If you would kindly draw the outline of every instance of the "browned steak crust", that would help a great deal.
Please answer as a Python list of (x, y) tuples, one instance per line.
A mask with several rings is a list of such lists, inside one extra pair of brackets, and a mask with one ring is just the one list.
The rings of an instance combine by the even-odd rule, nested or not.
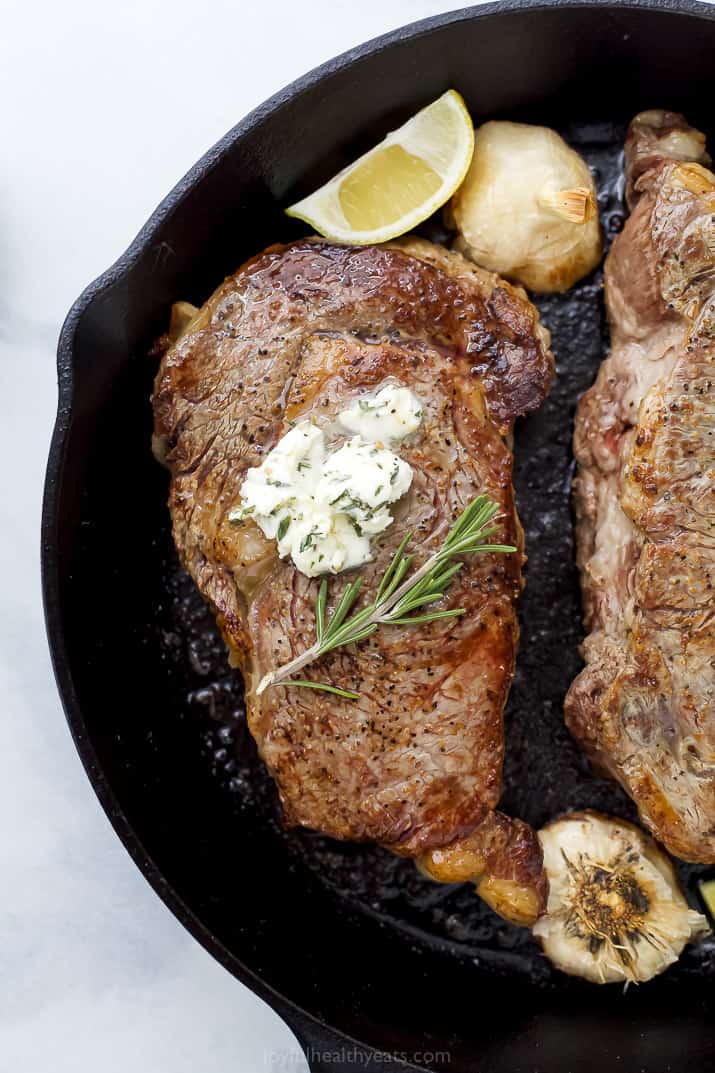
[(715, 176), (703, 167), (705, 138), (676, 114), (653, 111), (637, 116), (631, 125), (626, 146), (628, 197), (632, 213), (606, 262), (606, 293), (612, 332), (612, 351), (578, 408), (574, 444), (579, 467), (575, 485), (578, 548), (588, 637), (583, 648), (587, 665), (572, 686), (566, 701), (566, 722), (598, 765), (612, 774), (633, 797), (648, 828), (677, 856), (698, 862), (715, 862), (715, 416), (713, 407), (715, 378)]
[[(278, 787), (286, 820), (341, 838), (376, 841), (411, 856), (469, 834), (483, 822), (499, 800), (503, 749), (502, 712), (513, 672), (517, 634), (514, 602), (521, 588), (522, 536), (513, 501), (511, 454), (505, 440), (517, 415), (534, 410), (544, 398), (553, 372), (547, 337), (523, 293), (439, 247), (415, 239), (382, 247), (351, 248), (311, 240), (268, 249), (224, 282), (163, 359), (154, 391), (155, 440), (171, 471), (170, 505), (175, 540), (185, 565), (214, 608), (233, 660), (245, 675), (250, 729)], [(476, 494), (486, 493), (499, 503), (498, 540), (518, 545), (518, 554), (472, 556), (450, 590), (445, 605), (466, 607), (465, 616), (419, 627), (385, 627), (356, 649), (338, 649), (311, 667), (311, 678), (359, 689), (359, 702), (296, 688), (273, 687), (257, 698), (254, 688), (265, 673), (313, 643), (316, 582), (301, 575), (250, 522), (238, 528), (226, 520), (248, 468), (258, 464), (297, 417), (328, 425), (357, 394), (374, 388), (388, 377), (408, 385), (424, 404), (423, 426), (400, 450), (415, 472), (411, 491), (397, 506), (394, 524), (374, 542), (375, 560), (363, 569), (363, 593), (371, 593), (404, 533), (411, 532), (416, 566), (441, 544), (451, 523)], [(543, 895), (540, 849), (532, 831), (525, 840), (519, 827), (516, 873)], [(492, 866), (509, 875), (514, 849), (502, 838), (504, 862)], [(344, 577), (330, 582), (331, 601), (343, 590)]]

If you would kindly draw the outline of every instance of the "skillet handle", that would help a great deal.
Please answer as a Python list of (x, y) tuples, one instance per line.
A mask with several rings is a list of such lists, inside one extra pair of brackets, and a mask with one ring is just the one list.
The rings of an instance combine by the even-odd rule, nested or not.
[(386, 1052), (372, 1049), (336, 1032), (327, 1026), (292, 1009), (278, 1009), (277, 1011), (295, 1034), (303, 1050), (311, 1073), (413, 1073), (430, 1073), (426, 1066), (418, 1067), (407, 1061), (407, 1055), (400, 1059)]

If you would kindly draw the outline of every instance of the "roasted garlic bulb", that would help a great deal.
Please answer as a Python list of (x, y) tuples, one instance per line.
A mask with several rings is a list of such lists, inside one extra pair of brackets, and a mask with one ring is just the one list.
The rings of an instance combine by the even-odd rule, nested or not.
[(648, 835), (628, 822), (588, 811), (566, 815), (539, 831), (550, 890), (546, 912), (532, 929), (552, 962), (563, 971), (597, 983), (647, 981), (676, 961), (687, 942), (709, 932), (705, 917), (689, 907), (681, 891), (671, 862)]
[(550, 128), (509, 122), (491, 121), (477, 129), (473, 157), (467, 176), (450, 203), (447, 220), (458, 228), (457, 247), (478, 264), (538, 292), (565, 291), (598, 264), (602, 251), (594, 182), (585, 161)]

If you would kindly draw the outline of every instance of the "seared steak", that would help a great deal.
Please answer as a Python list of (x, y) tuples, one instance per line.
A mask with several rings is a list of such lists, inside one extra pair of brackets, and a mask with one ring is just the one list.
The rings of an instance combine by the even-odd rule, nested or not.
[[(535, 916), (543, 907), (544, 887), (539, 844), (530, 828), (492, 813), (499, 800), (503, 749), (502, 714), (513, 671), (517, 637), (514, 603), (521, 588), (522, 534), (514, 506), (508, 438), (515, 418), (538, 407), (553, 376), (547, 337), (524, 294), (454, 254), (417, 239), (382, 247), (351, 248), (310, 240), (266, 250), (223, 283), (164, 355), (154, 388), (155, 446), (171, 471), (170, 506), (174, 537), (182, 560), (215, 612), (232, 660), (245, 678), (249, 726), (278, 789), (287, 824), (306, 826), (337, 838), (375, 841), (413, 858), (468, 836), (470, 852), (491, 878), (491, 902), (510, 900), (512, 917)], [(318, 582), (301, 575), (250, 520), (238, 527), (227, 519), (249, 467), (257, 466), (296, 419), (308, 418), (324, 428), (361, 393), (373, 390), (388, 378), (408, 386), (424, 404), (421, 428), (400, 450), (415, 472), (410, 492), (395, 506), (395, 522), (373, 544), (374, 560), (363, 569), (363, 593), (371, 594), (404, 534), (411, 531), (416, 567), (441, 544), (452, 522), (477, 494), (486, 493), (499, 504), (497, 540), (518, 545), (518, 554), (472, 556), (450, 589), (444, 606), (465, 606), (465, 616), (416, 626), (386, 626), (357, 648), (335, 650), (310, 668), (316, 680), (360, 690), (359, 702), (293, 687), (271, 687), (258, 698), (254, 689), (265, 673), (311, 646), (315, 636), (314, 605)], [(330, 581), (329, 602), (334, 602), (346, 583), (343, 576)]]
[(606, 294), (612, 333), (612, 350), (578, 408), (574, 443), (578, 466), (575, 488), (578, 551), (587, 631), (584, 652), (587, 666), (571, 686), (566, 702), (566, 723), (597, 764), (619, 780), (633, 798), (647, 827), (677, 856), (698, 862), (715, 862), (715, 368), (715, 176), (705, 168), (705, 138), (677, 114), (657, 111), (640, 114), (631, 124), (626, 145), (627, 197), (632, 213), (606, 262)]

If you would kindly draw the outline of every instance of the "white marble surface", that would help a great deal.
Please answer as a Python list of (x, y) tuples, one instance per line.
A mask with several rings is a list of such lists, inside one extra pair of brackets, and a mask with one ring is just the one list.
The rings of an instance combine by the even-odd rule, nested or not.
[(112, 831), (83, 773), (62, 716), (46, 649), (39, 585), (39, 526), (42, 480), (55, 406), (55, 343), (63, 316), (78, 292), (122, 251), (162, 196), (202, 153), (253, 106), (315, 64), (389, 28), (458, 4), (436, 0), (323, 0), (250, 3), (245, 0), (127, 0), (109, 5), (101, 0), (4, 0), (0, 5), (0, 91), (3, 137), (0, 171), (0, 429), (4, 492), (0, 496), (3, 602), (0, 624), (0, 875), (0, 1073), (257, 1073), (307, 1069), (293, 1036), (274, 1013), (220, 967), (185, 933), (140, 875)]

